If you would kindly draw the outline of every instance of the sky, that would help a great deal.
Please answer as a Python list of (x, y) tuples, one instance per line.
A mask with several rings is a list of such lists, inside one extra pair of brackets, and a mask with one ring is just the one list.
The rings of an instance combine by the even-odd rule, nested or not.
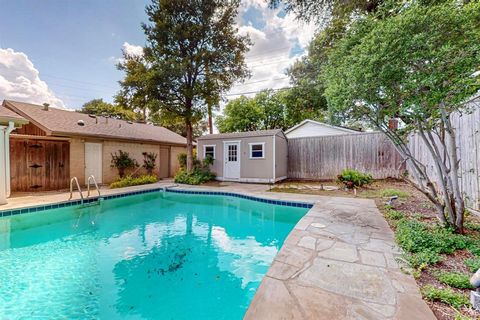
[[(115, 66), (122, 55), (122, 50), (132, 53), (138, 53), (145, 44), (145, 37), (140, 25), (147, 20), (144, 7), (151, 0), (90, 0), (74, 1), (52, 0), (0, 0), (0, 8), (3, 13), (0, 22), (0, 100), (9, 99), (41, 104), (46, 102), (57, 108), (78, 109), (86, 102), (92, 99), (101, 98), (111, 102), (113, 96), (119, 89), (118, 81), (124, 76)], [(237, 19), (240, 34), (249, 34), (253, 44), (245, 57), (253, 77), (235, 85), (224, 98), (232, 99), (244, 94), (251, 95), (260, 90), (269, 88), (274, 89), (286, 87), (290, 84), (284, 70), (303, 54), (314, 34), (315, 28), (313, 24), (307, 24), (296, 21), (293, 15), (287, 14), (281, 9), (269, 9), (266, 0), (242, 0)]]

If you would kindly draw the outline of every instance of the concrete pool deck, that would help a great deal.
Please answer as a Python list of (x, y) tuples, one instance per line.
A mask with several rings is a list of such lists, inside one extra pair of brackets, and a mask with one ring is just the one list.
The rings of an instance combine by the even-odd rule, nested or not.
[[(432, 312), (422, 299), (415, 281), (412, 276), (402, 272), (395, 258), (400, 254), (399, 248), (395, 245), (392, 231), (372, 200), (353, 198), (328, 197), (300, 194), (268, 192), (269, 185), (225, 183), (221, 187), (180, 185), (179, 188), (186, 189), (233, 192), (266, 198), (308, 202), (315, 204), (292, 230), (274, 260), (256, 293), (245, 316), (245, 319), (418, 319), (436, 319)], [(0, 210), (52, 203), (67, 200), (69, 193), (46, 193), (46, 194), (22, 197), (18, 196), (9, 199), (9, 204), (0, 206)], [(155, 184), (110, 190), (102, 190), (102, 195), (144, 190), (172, 185), (172, 181), (163, 181)]]

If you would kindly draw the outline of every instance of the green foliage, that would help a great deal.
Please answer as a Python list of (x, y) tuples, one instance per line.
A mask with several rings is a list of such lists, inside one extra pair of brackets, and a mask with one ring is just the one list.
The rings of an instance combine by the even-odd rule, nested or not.
[(393, 221), (399, 220), (403, 218), (404, 218), (404, 214), (402, 212), (395, 210), (391, 209), (387, 209), (386, 213), (385, 215), (388, 220), (395, 220)]
[(381, 193), (381, 196), (384, 197), (388, 197), (397, 196), (400, 198), (404, 199), (408, 197), (409, 195), (409, 193), (408, 192), (396, 189), (391, 189), (387, 188), (389, 189), (383, 189)]
[(462, 235), (456, 234), (450, 229), (444, 228), (437, 226), (431, 227), (423, 223), (416, 220), (405, 219), (400, 220), (397, 224), (395, 234), (397, 242), (405, 251), (410, 253), (431, 252), (439, 254), (440, 253), (453, 253), (455, 250), (464, 249), (468, 246), (470, 240), (466, 237)]
[(337, 177), (338, 181), (343, 183), (349, 189), (361, 187), (367, 184), (370, 184), (373, 180), (372, 176), (369, 174), (360, 172), (356, 170), (352, 169), (344, 169)]
[(223, 111), (223, 115), (217, 116), (215, 122), (217, 127), (220, 132), (234, 132), (253, 131), (263, 129), (263, 125), (262, 121), (263, 115), (262, 108), (251, 98), (243, 96), (228, 102)]
[[(185, 153), (179, 153), (177, 156), (179, 163), (181, 169), (186, 169), (187, 158), (187, 154)], [(196, 154), (195, 152), (194, 155), (193, 164), (194, 168), (199, 167), (201, 164), (201, 162), (197, 159)]]
[(142, 166), (144, 168), (145, 168), (148, 174), (148, 175), (152, 175), (153, 170), (155, 169), (156, 165), (157, 154), (152, 152), (151, 153), (143, 152), (142, 154), (144, 157), (144, 162)]
[(469, 268), (470, 272), (475, 273), (479, 268), (480, 270), (480, 258), (469, 258), (471, 259), (466, 259), (464, 262), (465, 265)]
[(179, 170), (175, 176), (175, 182), (178, 183), (188, 184), (192, 185), (196, 185), (204, 183), (209, 181), (215, 179), (215, 174), (207, 170), (203, 170), (198, 168), (195, 168), (194, 170), (190, 172), (184, 169)]
[(471, 284), (470, 283), (470, 277), (467, 275), (462, 273), (454, 272), (440, 272), (437, 276), (436, 274), (437, 279), (442, 283), (458, 289), (469, 289), (473, 288)]
[(158, 181), (157, 177), (154, 175), (145, 175), (135, 178), (129, 175), (122, 178), (120, 178), (114, 182), (110, 184), (110, 189), (132, 186), (154, 183)]
[(446, 289), (436, 288), (430, 285), (426, 285), (428, 286), (423, 287), (421, 291), (423, 296), (428, 300), (433, 301), (440, 301), (453, 307), (458, 309), (464, 306), (468, 306), (470, 303), (468, 297), (464, 294), (455, 292), (451, 289), (447, 288)]
[(125, 170), (127, 169), (131, 169), (139, 166), (136, 160), (130, 157), (129, 153), (121, 150), (120, 149), (117, 156), (117, 151), (113, 154), (111, 154), (112, 159), (111, 160), (111, 165), (112, 169), (113, 167), (117, 169), (121, 178), (125, 177)]
[(178, 158), (181, 169), (177, 172), (174, 179), (176, 183), (181, 183), (185, 184), (196, 185), (204, 183), (209, 181), (215, 179), (216, 175), (210, 171), (210, 167), (214, 161), (213, 157), (208, 156), (201, 161), (195, 158), (193, 171), (188, 171), (186, 168), (186, 153), (179, 153)]
[(326, 87), (325, 93), (331, 113), (346, 119), (361, 119), (383, 130), (388, 127), (388, 119), (395, 117), (401, 118), (405, 125), (401, 132), (406, 134), (422, 126), (427, 130), (438, 123), (441, 118), (439, 106), (443, 106), (448, 114), (461, 108), (461, 103), (480, 89), (480, 82), (472, 74), (478, 70), (478, 63), (480, 56), (478, 24), (480, 20), (480, 2), (473, 2), (463, 5), (447, 2), (442, 4), (423, 6), (419, 4), (411, 3), (398, 14), (379, 17), (368, 16), (353, 23), (344, 37), (338, 41), (328, 55), (328, 64), (323, 71)]
[(419, 270), (420, 271), (428, 265), (432, 265), (437, 263), (441, 261), (442, 259), (440, 255), (436, 252), (432, 250), (426, 249), (421, 251), (413, 253), (408, 253), (408, 252), (404, 254), (404, 257), (411, 267)]
[(83, 105), (81, 110), (78, 112), (94, 115), (100, 116), (111, 117), (119, 119), (133, 121), (138, 120), (138, 116), (135, 112), (130, 109), (122, 107), (122, 106), (105, 102), (101, 99), (93, 99)]

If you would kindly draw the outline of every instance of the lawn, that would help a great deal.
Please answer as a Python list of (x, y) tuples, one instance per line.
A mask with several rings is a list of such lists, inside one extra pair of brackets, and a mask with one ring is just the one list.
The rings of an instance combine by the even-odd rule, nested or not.
[[(469, 214), (466, 219), (464, 235), (456, 235), (452, 231), (438, 227), (433, 207), (425, 197), (408, 183), (401, 180), (376, 180), (369, 187), (357, 189), (356, 197), (373, 199), (395, 233), (395, 237), (398, 244), (405, 252), (400, 262), (404, 265), (403, 271), (414, 275), (423, 297), (438, 319), (476, 319), (477, 314), (471, 307), (469, 300), (470, 285), (469, 278), (480, 266), (480, 219), (476, 216)], [(334, 182), (312, 182), (288, 181), (276, 185), (271, 191), (278, 192), (300, 193), (342, 197), (355, 197), (354, 192), (344, 190), (342, 186)], [(399, 197), (390, 205), (386, 204), (392, 195)], [(319, 190), (322, 184), (324, 189), (339, 188), (336, 190)]]

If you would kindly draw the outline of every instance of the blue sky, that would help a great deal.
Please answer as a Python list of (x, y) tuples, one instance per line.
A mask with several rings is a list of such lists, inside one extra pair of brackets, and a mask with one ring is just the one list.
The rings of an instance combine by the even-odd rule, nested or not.
[[(80, 1), (26, 0), (0, 0), (0, 5), (3, 13), (0, 22), (0, 99), (7, 98), (39, 103), (46, 100), (60, 107), (79, 108), (85, 102), (94, 98), (103, 98), (109, 102), (118, 89), (117, 81), (123, 76), (115, 67), (116, 60), (121, 57), (122, 48), (144, 45), (145, 39), (140, 23), (146, 21), (145, 6), (150, 0), (84, 0)], [(246, 59), (254, 76), (245, 83), (232, 88), (228, 98), (234, 98), (236, 93), (250, 92), (265, 88), (276, 88), (288, 85), (283, 72), (296, 56), (300, 55), (313, 34), (313, 28), (309, 25), (299, 25), (293, 18), (279, 10), (268, 9), (264, 0), (247, 0), (242, 3), (237, 21), (241, 33), (249, 33), (254, 43)]]

